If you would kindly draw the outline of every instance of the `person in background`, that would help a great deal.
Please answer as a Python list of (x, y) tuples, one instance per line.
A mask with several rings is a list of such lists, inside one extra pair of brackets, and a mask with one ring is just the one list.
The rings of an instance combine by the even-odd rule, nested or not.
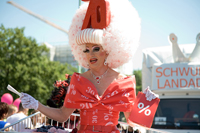
[(141, 133), (139, 129), (137, 129), (133, 132), (136, 133)]
[[(33, 126), (35, 127), (33, 128), (38, 128), (44, 125), (47, 125), (47, 119), (45, 124), (45, 118), (44, 114), (38, 114), (36, 115), (31, 118)], [(30, 113), (33, 114), (34, 114), (40, 111), (34, 110)]]
[[(1, 129), (5, 127), (10, 125), (10, 123), (3, 120), (7, 117), (8, 113), (8, 104), (3, 102), (0, 102), (0, 129)], [(5, 130), (5, 131), (9, 131), (11, 129), (8, 128), (6, 129)]]
[(117, 125), (118, 130), (121, 132), (122, 132), (122, 127), (119, 122)]
[[(71, 115), (69, 119), (66, 121), (65, 126), (65, 127), (70, 129), (77, 128), (79, 120), (80, 120), (80, 117), (78, 116)], [(77, 109), (72, 113), (80, 114), (80, 113)]]
[[(19, 121), (20, 120), (26, 117), (27, 117), (28, 111), (30, 109), (26, 108), (23, 108), (22, 103), (20, 103), (18, 112), (12, 115), (7, 118), (7, 122), (11, 123), (12, 124)], [(24, 129), (33, 127), (32, 124), (31, 119), (29, 118), (27, 119), (26, 119), (22, 121), (14, 126), (14, 130), (19, 132)]]
[[(138, 129), (135, 131), (134, 131), (133, 127), (129, 126), (128, 127), (127, 129), (123, 129), (122, 132), (123, 133), (135, 133), (136, 131), (140, 131)], [(139, 133), (140, 132), (138, 132), (138, 133)]]
[(7, 106), (9, 107), (8, 111), (8, 116), (6, 117), (8, 117), (18, 112), (18, 109), (15, 105), (11, 104)]
[(129, 126), (128, 127), (128, 133), (134, 133), (133, 127)]

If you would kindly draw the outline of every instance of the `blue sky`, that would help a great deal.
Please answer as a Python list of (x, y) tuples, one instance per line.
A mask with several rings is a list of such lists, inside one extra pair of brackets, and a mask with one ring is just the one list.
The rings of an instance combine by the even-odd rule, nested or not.
[[(196, 43), (196, 36), (200, 31), (200, 0), (130, 0), (131, 2), (138, 12), (141, 19), (141, 25), (142, 29), (141, 34), (140, 45), (134, 57), (134, 63), (135, 61), (134, 69), (142, 69), (142, 49), (153, 47), (165, 46), (170, 45), (168, 41), (168, 36), (170, 33), (174, 33), (177, 35), (179, 44), (185, 44)], [(45, 41), (53, 44), (56, 42), (67, 42), (68, 38), (67, 34), (57, 29), (30, 15), (7, 3), (8, 0), (0, 0), (0, 24), (2, 24), (7, 28), (25, 27), (25, 36), (30, 36), (36, 39), (38, 43)], [(67, 30), (68, 30), (72, 20), (73, 16), (78, 8), (79, 4), (79, 0), (12, 0), (16, 3), (33, 12), (42, 16), (48, 20), (54, 23)]]

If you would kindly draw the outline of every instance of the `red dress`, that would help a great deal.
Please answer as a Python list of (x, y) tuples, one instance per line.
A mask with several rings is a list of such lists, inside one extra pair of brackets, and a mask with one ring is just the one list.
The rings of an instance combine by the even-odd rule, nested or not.
[[(115, 126), (118, 124), (119, 112), (130, 112), (132, 108), (133, 103), (136, 97), (135, 90), (135, 77), (131, 76), (116, 80), (109, 85), (101, 97), (99, 96), (95, 87), (89, 80), (83, 77), (78, 73), (74, 73), (72, 76), (66, 97), (65, 96), (64, 106), (68, 108), (71, 108), (80, 109), (80, 124), (83, 125), (92, 125), (111, 126)], [(93, 133), (93, 131), (89, 131), (81, 129), (81, 130), (77, 131), (80, 133), (85, 132), (90, 133), (88, 132)], [(112, 131), (112, 133), (120, 133), (117, 129)]]

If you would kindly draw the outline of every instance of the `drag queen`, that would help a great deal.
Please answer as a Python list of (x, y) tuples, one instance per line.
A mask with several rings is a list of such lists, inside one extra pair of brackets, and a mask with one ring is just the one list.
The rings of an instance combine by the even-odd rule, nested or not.
[[(48, 117), (61, 122), (66, 121), (75, 109), (80, 109), (80, 126), (79, 133), (91, 133), (95, 132), (110, 133), (120, 133), (116, 127), (117, 123), (118, 125), (119, 112), (124, 112), (126, 119), (128, 119), (130, 113), (136, 97), (136, 82), (134, 76), (126, 76), (117, 72), (113, 69), (122, 65), (130, 60), (136, 50), (139, 43), (140, 31), (140, 19), (137, 12), (128, 0), (90, 0), (90, 2), (86, 2), (79, 8), (74, 17), (69, 31), (69, 42), (71, 46), (72, 52), (75, 58), (81, 66), (88, 68), (88, 71), (84, 73), (74, 73), (72, 76), (69, 88), (65, 98), (64, 105), (60, 109), (52, 108), (45, 106), (26, 93), (22, 93), (21, 100), (24, 107), (27, 108), (37, 109)], [(147, 89), (146, 98), (150, 101), (158, 96)]]

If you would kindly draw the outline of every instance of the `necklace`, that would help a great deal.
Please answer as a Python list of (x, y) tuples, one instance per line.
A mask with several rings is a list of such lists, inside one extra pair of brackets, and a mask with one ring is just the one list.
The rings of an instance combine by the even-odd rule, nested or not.
[(107, 69), (104, 74), (103, 74), (99, 76), (95, 76), (92, 72), (91, 70), (91, 73), (94, 79), (96, 79), (98, 85), (99, 83), (100, 85), (100, 79), (104, 77), (106, 74), (108, 70), (109, 69)]

